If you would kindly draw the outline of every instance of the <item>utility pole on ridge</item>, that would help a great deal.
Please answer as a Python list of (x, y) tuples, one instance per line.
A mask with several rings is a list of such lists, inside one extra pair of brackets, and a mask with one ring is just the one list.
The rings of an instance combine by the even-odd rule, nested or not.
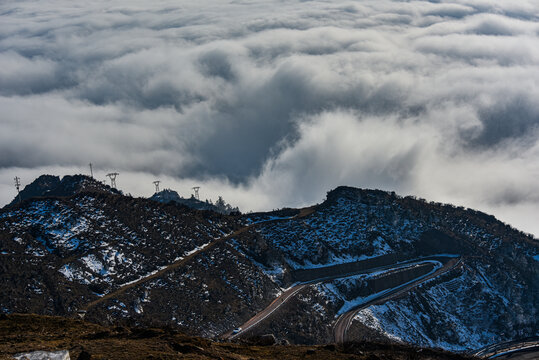
[(22, 201), (20, 194), (20, 178), (16, 176), (14, 179), (15, 181), (15, 186), (17, 190), (18, 193), (19, 203), (23, 202)]

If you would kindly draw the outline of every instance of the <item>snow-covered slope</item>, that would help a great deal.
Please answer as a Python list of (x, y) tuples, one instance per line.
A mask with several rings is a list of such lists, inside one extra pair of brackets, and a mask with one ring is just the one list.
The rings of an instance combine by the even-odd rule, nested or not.
[[(137, 199), (103, 190), (83, 187), (74, 192), (31, 198), (0, 210), (0, 287), (10, 290), (0, 292), (0, 313), (29, 312), (70, 315), (86, 309), (86, 318), (105, 323), (123, 322), (175, 326), (191, 334), (219, 336), (239, 326), (270, 304), (280, 293), (306, 274), (322, 277), (358, 261), (365, 261), (372, 267), (419, 259), (431, 255), (449, 254), (459, 261), (457, 266), (385, 302), (368, 306), (356, 315), (348, 333), (349, 339), (385, 339), (460, 350), (475, 348), (497, 341), (538, 334), (539, 274), (538, 241), (480, 212), (398, 196), (387, 192), (340, 187), (330, 192), (324, 203), (302, 211), (289, 209), (268, 213), (229, 216), (209, 211), (198, 211), (173, 203), (162, 203), (147, 199)], [(440, 267), (434, 263), (400, 273), (388, 269), (372, 274), (315, 282), (303, 288), (296, 296), (252, 330), (251, 334), (270, 332), (289, 341), (308, 343), (333, 341), (333, 327), (341, 315), (361, 304), (417, 277), (427, 276)]]
[[(39, 309), (40, 313), (67, 313), (77, 310), (83, 303), (101, 296), (153, 273), (204, 245), (224, 236), (236, 226), (233, 220), (223, 218), (218, 214), (203, 214), (187, 209), (146, 200), (99, 192), (83, 192), (67, 198), (40, 198), (0, 211), (1, 262), (4, 272), (2, 280), (4, 288), (12, 288), (14, 292), (2, 292), (1, 301), (3, 310), (21, 312)], [(14, 294), (38, 300), (25, 301)]]
[[(418, 258), (430, 254), (453, 254), (461, 259), (459, 266), (442, 276), (430, 280), (404, 295), (381, 305), (373, 305), (359, 313), (349, 332), (351, 338), (384, 338), (429, 346), (460, 350), (473, 349), (498, 341), (539, 334), (539, 264), (534, 257), (539, 251), (539, 242), (532, 237), (513, 229), (490, 216), (473, 210), (426, 202), (412, 198), (402, 198), (387, 192), (342, 187), (328, 193), (328, 200), (319, 206), (310, 216), (260, 224), (256, 231), (239, 238), (235, 246), (276, 280), (285, 286), (293, 280), (296, 269), (309, 269), (369, 258), (382, 259), (392, 256), (398, 260)], [(322, 329), (312, 330), (312, 337), (289, 337), (295, 341), (332, 341), (332, 326), (343, 311), (363, 302), (368, 296), (357, 296), (339, 285), (339, 280), (320, 285), (311, 285), (308, 291), (310, 301), (294, 304), (297, 313), (307, 314), (325, 324)], [(302, 315), (292, 321), (282, 322), (280, 329), (270, 324), (258, 330), (293, 334), (304, 333), (301, 324), (307, 315)], [(356, 284), (350, 288), (359, 288), (364, 280), (351, 278), (346, 281)]]

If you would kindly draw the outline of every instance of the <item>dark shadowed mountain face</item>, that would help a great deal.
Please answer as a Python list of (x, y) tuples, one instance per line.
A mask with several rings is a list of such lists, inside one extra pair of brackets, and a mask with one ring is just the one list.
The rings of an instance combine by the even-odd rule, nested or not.
[[(20, 197), (22, 201), (32, 198), (50, 196), (58, 196), (62, 197), (71, 196), (79, 192), (86, 190), (98, 191), (119, 194), (120, 192), (116, 189), (110, 187), (90, 177), (83, 175), (67, 175), (60, 179), (60, 177), (51, 175), (42, 175), (24, 188), (20, 193)], [(18, 195), (8, 206), (13, 205), (20, 201)]]
[[(388, 192), (341, 187), (329, 192), (326, 202), (311, 208), (234, 216), (190, 209), (172, 202), (165, 204), (147, 199), (136, 199), (118, 194), (87, 190), (63, 197), (50, 196), (28, 200), (0, 211), (0, 286), (5, 289), (0, 296), (1, 313), (28, 312), (74, 316), (84, 310), (86, 318), (97, 322), (172, 326), (188, 333), (210, 337), (230, 336), (232, 331), (276, 301), (282, 304), (240, 336), (246, 337), (273, 333), (277, 338), (299, 343), (333, 342), (343, 317), (348, 318), (344, 340), (371, 339), (411, 343), (456, 350), (468, 350), (505, 340), (538, 334), (539, 274), (538, 241), (480, 212), (398, 196)], [(289, 297), (291, 285), (296, 290)]]
[(83, 304), (148, 275), (231, 231), (236, 226), (233, 219), (226, 219), (215, 213), (202, 213), (182, 206), (132, 198), (120, 195), (102, 192), (81, 192), (70, 197), (48, 197), (25, 201), (22, 205), (4, 209), (0, 216), (0, 233), (2, 248), (2, 282), (11, 291), (2, 293), (2, 311), (35, 312), (49, 314), (68, 314), (80, 308)]
[(190, 208), (200, 210), (209, 210), (223, 214), (230, 214), (234, 212), (239, 212), (238, 207), (234, 208), (229, 204), (224, 201), (222, 197), (219, 197), (215, 204), (208, 200), (202, 201), (192, 196), (189, 198), (184, 198), (180, 196), (177, 192), (170, 189), (165, 189), (161, 191), (154, 194), (150, 199), (156, 201), (160, 202), (165, 203), (173, 202), (179, 204), (184, 205)]

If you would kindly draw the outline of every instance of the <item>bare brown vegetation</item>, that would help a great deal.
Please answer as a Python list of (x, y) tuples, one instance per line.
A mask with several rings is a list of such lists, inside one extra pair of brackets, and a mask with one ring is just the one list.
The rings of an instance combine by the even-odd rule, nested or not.
[(0, 359), (9, 359), (10, 355), (20, 352), (39, 350), (69, 350), (72, 359), (243, 359), (345, 359), (372, 360), (385, 359), (392, 360), (425, 359), (440, 360), (467, 359), (467, 357), (446, 352), (395, 345), (371, 343), (349, 343), (341, 345), (300, 346), (288, 345), (263, 345), (254, 341), (243, 343), (216, 342), (201, 338), (187, 336), (169, 328), (146, 328), (108, 327), (79, 320), (58, 317), (14, 314), (9, 316), (3, 315), (0, 319)]

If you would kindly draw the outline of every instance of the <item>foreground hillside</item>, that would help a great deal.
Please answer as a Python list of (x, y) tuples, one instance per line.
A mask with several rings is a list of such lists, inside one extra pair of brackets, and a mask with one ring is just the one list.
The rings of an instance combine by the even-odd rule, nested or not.
[(138, 328), (102, 326), (78, 320), (56, 317), (29, 315), (9, 315), (0, 318), (0, 359), (9, 359), (11, 354), (40, 350), (69, 350), (71, 359), (243, 359), (343, 359), (376, 360), (380, 359), (395, 360), (413, 359), (418, 360), (463, 360), (469, 357), (438, 351), (402, 346), (366, 343), (351, 343), (343, 345), (309, 346), (273, 345), (267, 342), (263, 346), (260, 340), (255, 345), (256, 339), (252, 339), (250, 343), (236, 343), (216, 342), (200, 338), (187, 336), (169, 328)]
[(308, 344), (369, 340), (402, 343), (461, 351), (468, 351), (503, 341), (539, 335), (539, 242), (483, 213), (380, 191), (340, 187), (330, 192), (322, 204), (303, 209), (286, 209), (270, 213), (222, 215), (211, 211), (197, 211), (175, 203), (164, 203), (126, 196), (92, 185), (92, 179), (83, 178), (85, 186), (69, 186), (69, 178), (61, 188), (77, 190), (60, 195), (32, 197), (0, 210), (0, 286), (7, 290), (0, 293), (0, 312), (8, 314), (17, 312), (75, 316), (78, 312), (88, 320), (103, 324), (126, 324), (138, 326), (169, 326), (187, 334), (214, 338), (241, 339), (271, 333), (280, 341)]

